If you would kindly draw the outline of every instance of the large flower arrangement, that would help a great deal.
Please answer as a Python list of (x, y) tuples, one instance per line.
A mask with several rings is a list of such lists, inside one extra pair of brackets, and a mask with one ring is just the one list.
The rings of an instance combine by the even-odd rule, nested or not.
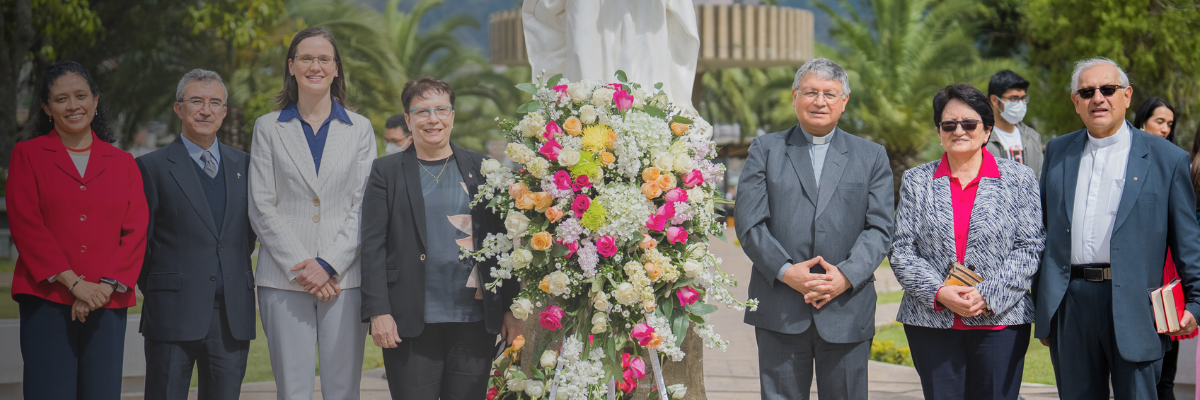
[[(726, 344), (704, 317), (717, 309), (704, 300), (710, 298), (740, 310), (758, 305), (756, 301), (739, 302), (729, 290), (738, 283), (719, 269), (720, 259), (708, 252), (707, 236), (723, 234), (724, 224), (716, 220), (715, 204), (722, 202), (717, 187), (724, 174), (724, 165), (712, 162), (716, 154), (710, 125), (693, 112), (676, 109), (657, 84), (653, 95), (618, 72), (616, 83), (568, 82), (560, 75), (517, 86), (534, 97), (517, 111), (526, 114), (520, 121), (501, 121), (508, 143), (505, 155), (521, 167), (515, 170), (492, 159), (481, 166), (486, 179), (474, 201), (483, 202), (504, 218), (506, 234), (486, 236), (483, 248), (465, 255), (477, 259), (498, 258), (486, 288), (493, 291), (511, 276), (526, 283), (510, 310), (523, 321), (545, 306), (536, 318), (551, 333), (533, 346), (541, 357), (527, 375), (516, 364), (524, 338), (495, 361), (488, 398), (539, 398), (555, 392), (554, 399), (594, 399), (631, 393), (648, 373), (645, 357), (656, 370), (662, 356), (678, 362), (686, 355), (679, 348), (690, 327), (708, 347), (725, 349)], [(669, 386), (671, 397), (681, 398), (687, 389), (678, 383)], [(547, 347), (561, 338), (562, 344), (558, 350)]]

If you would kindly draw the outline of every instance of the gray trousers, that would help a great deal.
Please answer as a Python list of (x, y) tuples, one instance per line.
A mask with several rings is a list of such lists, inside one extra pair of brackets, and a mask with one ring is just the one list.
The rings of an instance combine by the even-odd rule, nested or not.
[(1126, 361), (1119, 353), (1113, 327), (1111, 281), (1099, 282), (1090, 282), (1083, 279), (1071, 279), (1067, 291), (1051, 323), (1052, 327), (1049, 335), (1051, 360), (1053, 364), (1060, 396), (1064, 399), (1108, 399), (1110, 379), (1114, 399), (1156, 399), (1158, 379), (1162, 368), (1162, 360), (1139, 362)]
[(341, 295), (331, 301), (319, 301), (316, 296), (305, 292), (259, 287), (258, 292), (260, 314), (268, 344), (272, 368), (277, 388), (277, 400), (311, 400), (315, 382), (315, 365), (319, 354), (322, 398), (328, 400), (357, 400), (359, 395), (365, 341), (368, 325), (360, 319), (361, 292), (358, 288), (343, 289)]
[(755, 329), (758, 346), (761, 396), (763, 400), (809, 399), (815, 366), (819, 400), (841, 399), (868, 399), (868, 381), (867, 368), (870, 351), (871, 340), (853, 343), (830, 343), (821, 338), (814, 325), (805, 331), (799, 334), (786, 334), (759, 328)]

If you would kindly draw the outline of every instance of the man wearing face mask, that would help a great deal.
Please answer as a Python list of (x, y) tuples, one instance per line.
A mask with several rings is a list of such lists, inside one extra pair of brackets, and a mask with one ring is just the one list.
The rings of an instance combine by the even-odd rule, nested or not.
[(385, 133), (384, 137), (387, 142), (385, 149), (385, 154), (389, 155), (404, 151), (412, 143), (412, 137), (404, 118), (404, 114), (396, 114), (388, 118), (385, 124)]
[(1028, 97), (1027, 90), (1030, 83), (1011, 70), (1003, 70), (992, 76), (988, 86), (988, 93), (994, 114), (998, 116), (995, 120), (995, 125), (985, 147), (995, 157), (1012, 159), (1030, 167), (1037, 173), (1039, 180), (1042, 167), (1043, 151), (1040, 134), (1035, 130), (1022, 122), (1027, 110)]

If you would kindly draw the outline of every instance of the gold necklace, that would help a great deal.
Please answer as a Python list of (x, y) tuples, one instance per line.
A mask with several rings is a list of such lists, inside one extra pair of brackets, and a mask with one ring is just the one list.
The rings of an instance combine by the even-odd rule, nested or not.
[(440, 183), (440, 177), (444, 172), (447, 166), (450, 157), (447, 157), (440, 172), (436, 175), (432, 174), (425, 166), (424, 164), (418, 161), (418, 162), (427, 174), (428, 174), (435, 179), (435, 184)]

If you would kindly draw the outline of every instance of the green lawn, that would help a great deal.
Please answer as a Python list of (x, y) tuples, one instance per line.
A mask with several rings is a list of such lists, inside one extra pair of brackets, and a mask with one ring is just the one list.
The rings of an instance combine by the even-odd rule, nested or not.
[[(1043, 346), (1038, 340), (1031, 335), (1030, 345), (1026, 353), (1023, 377), (1024, 382), (1054, 385), (1056, 381), (1049, 355), (1048, 347)], [(907, 350), (908, 344), (902, 325), (897, 323), (877, 328), (874, 340), (878, 342), (887, 341), (894, 341), (897, 347)]]
[(877, 304), (899, 303), (901, 301), (904, 291), (894, 291), (890, 292), (877, 292)]
[(14, 272), (15, 266), (15, 260), (4, 259), (0, 259), (0, 273), (10, 273)]

